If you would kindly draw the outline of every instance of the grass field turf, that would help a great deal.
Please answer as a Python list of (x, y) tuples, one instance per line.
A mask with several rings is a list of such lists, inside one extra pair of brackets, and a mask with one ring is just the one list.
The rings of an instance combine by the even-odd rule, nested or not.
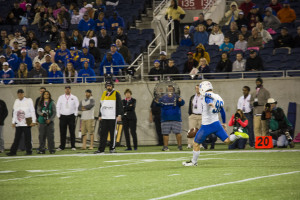
[[(287, 151), (291, 149), (276, 149), (268, 151), (251, 150), (247, 151), (226, 151), (227, 145), (217, 145), (215, 151), (201, 151), (198, 167), (182, 167), (181, 162), (190, 159), (192, 155), (191, 151), (178, 152), (175, 146), (170, 147), (171, 152), (161, 152), (159, 147), (140, 147), (138, 152), (124, 153), (123, 148), (118, 149), (119, 154), (93, 155), (91, 151), (72, 151), (68, 150), (51, 155), (43, 155), (8, 157), (0, 157), (0, 177), (1, 199), (112, 199), (153, 199), (174, 194), (175, 195), (166, 199), (266, 199), (300, 199), (300, 147), (296, 145), (295, 151)], [(195, 188), (199, 189), (175, 196), (178, 192), (188, 191)], [(246, 182), (235, 182), (243, 179)], [(13, 171), (8, 174), (4, 171)], [(293, 172), (292, 174), (279, 174)], [(23, 155), (19, 151), (17, 155)], [(210, 187), (200, 189), (204, 186)], [(252, 180), (248, 178), (258, 178)], [(269, 175), (277, 175), (272, 177)]]

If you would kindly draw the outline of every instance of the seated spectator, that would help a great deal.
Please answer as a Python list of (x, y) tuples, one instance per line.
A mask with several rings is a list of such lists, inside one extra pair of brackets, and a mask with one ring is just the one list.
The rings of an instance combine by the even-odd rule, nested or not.
[(33, 63), (36, 63), (37, 61), (41, 63), (39, 64), (43, 64), (45, 62), (44, 49), (43, 48), (39, 48), (38, 51), (38, 56), (37, 56), (33, 59)]
[(225, 33), (225, 37), (229, 37), (230, 42), (233, 44), (238, 41), (238, 36), (240, 32), (238, 31), (238, 27), (236, 23), (237, 22), (232, 22), (230, 25), (230, 29), (229, 31)]
[(86, 8), (86, 12), (88, 13), (90, 18), (93, 19), (95, 19), (97, 16), (95, 10), (93, 9), (93, 5), (92, 4), (88, 4), (84, 7)]
[(16, 41), (17, 41), (19, 45), (19, 49), (24, 48), (22, 47), (26, 47), (26, 38), (22, 36), (21, 37), (21, 33), (19, 29), (18, 28), (15, 32), (14, 36), (15, 34), (15, 36), (13, 40), (11, 40), (12, 43)]
[(193, 58), (193, 54), (192, 52), (188, 52), (187, 54), (188, 60), (185, 62), (183, 72), (185, 74), (190, 73), (192, 69), (197, 67), (199, 63)]
[(18, 19), (20, 19), (21, 15), (22, 17), (24, 13), (24, 11), (21, 7), (20, 9), (20, 3), (17, 1), (13, 3), (13, 9), (12, 7), (11, 12), (13, 12), (15, 17)]
[(297, 34), (294, 39), (294, 47), (296, 48), (300, 48), (300, 26), (298, 26), (297, 29)]
[(196, 47), (196, 51), (193, 55), (193, 59), (194, 59), (198, 62), (199, 62), (201, 58), (205, 58), (208, 64), (210, 63), (210, 58), (209, 53), (205, 51), (205, 49), (204, 45), (200, 44)]
[(289, 121), (284, 113), (283, 109), (279, 107), (277, 107), (277, 102), (273, 98), (269, 98), (266, 105), (261, 117), (263, 121), (264, 120), (267, 120), (268, 124), (267, 130), (269, 130), (269, 134), (267, 134), (272, 136), (274, 146), (276, 146), (280, 148), (284, 148), (288, 146), (289, 144), (290, 148), (294, 148), (295, 145), (291, 136), (292, 130), (293, 132), (293, 127), (291, 123)]
[[(166, 74), (172, 74), (170, 75), (175, 74), (179, 74), (179, 70), (178, 69), (175, 65), (174, 60), (170, 59), (169, 60), (168, 65), (166, 69), (165, 69), (163, 73)], [(172, 78), (173, 80), (177, 80), (180, 78), (177, 76), (169, 76), (169, 78)]]
[(60, 35), (58, 30), (57, 26), (53, 25), (51, 28), (51, 31), (49, 35), (49, 40), (45, 41), (48, 42), (53, 42), (57, 44), (59, 40)]
[(272, 9), (273, 8), (269, 7), (265, 9), (265, 16), (263, 20), (265, 28), (268, 30), (269, 29), (277, 30), (280, 26), (281, 24), (280, 20), (276, 16), (272, 14)]
[(59, 79), (59, 77), (63, 77), (63, 75), (59, 66), (55, 63), (54, 63), (52, 64), (51, 64), (49, 69), (48, 78), (55, 78), (53, 79), (48, 79), (48, 83), (54, 83), (52, 84), (59, 83), (63, 83), (63, 79)]
[(57, 41), (56, 46), (60, 46), (61, 43), (64, 42), (66, 43), (67, 48), (70, 48), (70, 42), (69, 37), (68, 37), (66, 32), (64, 31), (59, 31), (59, 36)]
[(287, 0), (283, 2), (283, 8), (281, 9), (277, 12), (277, 16), (279, 19), (281, 23), (285, 23), (288, 24), (293, 23), (296, 19), (296, 14), (294, 10), (295, 9), (290, 8), (289, 1), (288, 2)]
[(54, 59), (56, 52), (53, 50), (52, 49), (51, 45), (47, 44), (46, 46), (45, 44), (44, 51), (45, 55), (48, 54), (49, 54), (51, 58), (51, 62), (54, 63)]
[(15, 78), (21, 79), (23, 80), (16, 80), (15, 83), (18, 84), (25, 84), (28, 82), (25, 80), (24, 79), (28, 78), (28, 73), (27, 64), (23, 63), (21, 63), (18, 70), (15, 74)]
[(33, 65), (32, 62), (31, 58), (27, 55), (27, 51), (24, 47), (21, 51), (21, 56), (19, 58), (19, 63), (25, 63), (27, 65), (27, 69), (30, 71), (31, 70)]
[(239, 12), (242, 10), (238, 9), (237, 3), (234, 0), (232, 3), (231, 1), (230, 8), (225, 14), (226, 21), (225, 25), (230, 25), (231, 23), (232, 22), (233, 22), (238, 19)]
[(33, 41), (31, 47), (32, 48), (28, 50), (28, 55), (32, 61), (38, 54), (38, 43), (35, 41)]
[(244, 38), (243, 34), (239, 34), (239, 40), (235, 43), (234, 50), (241, 50), (245, 52), (247, 49), (247, 42), (248, 41), (244, 40)]
[(82, 45), (82, 47), (87, 46), (89, 46), (89, 42), (90, 40), (94, 40), (96, 48), (98, 43), (97, 40), (97, 38), (95, 34), (95, 31), (94, 30), (90, 30), (86, 33), (86, 37), (85, 35)]
[(150, 81), (156, 81), (160, 80), (161, 77), (162, 79), (161, 75), (163, 75), (163, 71), (161, 67), (160, 66), (160, 62), (159, 60), (155, 60), (154, 63), (154, 67), (150, 69), (150, 73), (149, 71), (148, 75), (159, 75), (157, 76), (151, 76), (149, 77)]
[(101, 27), (105, 27), (107, 29), (111, 28), (109, 27), (109, 23), (107, 19), (105, 19), (105, 15), (104, 12), (100, 12), (98, 16), (98, 19), (95, 20), (96, 28), (95, 27), (96, 31), (100, 31), (101, 29)]
[(27, 3), (26, 6), (26, 10), (23, 16), (27, 16), (26, 17), (28, 21), (28, 24), (31, 24), (32, 23), (34, 19), (35, 13), (34, 8), (33, 10), (32, 5), (31, 3)]
[(211, 20), (213, 19), (208, 19), (206, 20), (207, 24), (207, 27), (206, 25), (207, 29), (206, 30), (208, 33), (209, 34), (212, 32), (213, 28), (216, 24), (216, 23)]
[(70, 38), (69, 37), (70, 47), (77, 47), (75, 48), (80, 49), (82, 48), (83, 38), (81, 34), (80, 34), (78, 30), (74, 30), (73, 29), (72, 34)]
[(248, 38), (252, 35), (251, 34), (248, 30), (247, 26), (246, 25), (242, 25), (241, 29), (241, 33), (244, 37), (244, 38), (247, 42)]
[(235, 60), (232, 66), (232, 72), (241, 72), (245, 71), (246, 65), (246, 61), (247, 60), (243, 59), (243, 57), (242, 53), (237, 53), (236, 56), (236, 62)]
[(89, 42), (89, 53), (93, 55), (95, 60), (95, 64), (96, 62), (97, 64), (101, 62), (101, 53), (99, 48), (95, 47), (95, 42), (92, 38)]
[(212, 32), (211, 33), (209, 37), (209, 45), (216, 45), (220, 46), (224, 41), (224, 36), (218, 25), (215, 25)]
[(180, 46), (189, 46), (187, 47), (193, 46), (193, 37), (189, 32), (189, 26), (185, 25), (187, 26), (184, 26), (184, 33), (182, 37), (181, 38), (180, 42)]
[(73, 65), (75, 69), (80, 69), (82, 68), (82, 64), (79, 62), (80, 58), (80, 56), (76, 47), (71, 47), (70, 50), (70, 55), (67, 55), (65, 61), (64, 65), (65, 65), (66, 67), (67, 63), (72, 63), (72, 65)]
[(263, 63), (262, 59), (258, 54), (257, 56), (257, 51), (253, 50), (250, 50), (250, 55), (246, 62), (246, 71), (263, 71)]
[(198, 19), (198, 20), (193, 22), (192, 26), (196, 27), (201, 24), (204, 24), (202, 25), (207, 26), (207, 23), (204, 18), (204, 14), (202, 13), (200, 13)]
[(18, 25), (19, 23), (19, 19), (16, 18), (13, 12), (9, 12), (6, 18), (5, 23), (5, 24), (10, 25)]
[(277, 14), (279, 10), (282, 9), (282, 5), (277, 1), (279, 0), (271, 0), (270, 4), (267, 6), (271, 7), (271, 9), (275, 11)]
[(123, 57), (126, 63), (129, 64), (131, 63), (131, 55), (129, 49), (125, 46), (123, 45), (120, 39), (117, 39), (116, 42), (117, 50)]
[(95, 23), (93, 19), (90, 19), (89, 15), (87, 14), (89, 13), (84, 13), (83, 18), (84, 19), (81, 19), (78, 25), (78, 30), (80, 31), (84, 31), (86, 32), (90, 30), (95, 30)]
[[(77, 5), (75, 3), (71, 3), (69, 7), (68, 13), (69, 12), (71, 19), (74, 14), (74, 10), (76, 9)], [(79, 11), (79, 10), (78, 9), (78, 11)]]
[(242, 2), (239, 8), (240, 9), (243, 11), (246, 17), (248, 16), (248, 14), (252, 8), (255, 4), (250, 0), (244, 0), (243, 4)]
[(258, 34), (262, 37), (263, 43), (263, 44), (267, 43), (271, 40), (273, 39), (269, 32), (265, 30), (262, 23), (260, 22), (259, 21), (256, 25), (257, 31), (258, 29)]
[(208, 43), (208, 33), (206, 32), (206, 28), (203, 24), (199, 24), (196, 28), (197, 31), (194, 33), (193, 37), (194, 45), (197, 46), (200, 44), (204, 45)]
[(15, 36), (13, 34), (9, 34), (8, 37), (9, 41), (8, 45), (12, 47), (13, 45), (14, 40), (15, 42)]
[(88, 47), (86, 46), (84, 46), (81, 53), (79, 53), (79, 65), (78, 67), (80, 68), (76, 68), (76, 65), (73, 63), (75, 69), (77, 70), (82, 69), (83, 65), (83, 64), (86, 60), (89, 64), (91, 68), (95, 68), (95, 59), (93, 55), (89, 53)]
[(98, 47), (101, 49), (109, 49), (112, 43), (111, 37), (108, 35), (107, 34), (106, 28), (105, 27), (101, 27), (99, 38), (98, 43)]
[(57, 19), (55, 23), (57, 26), (59, 30), (63, 30), (66, 31), (68, 29), (69, 25), (68, 21), (67, 20), (63, 15), (64, 14), (60, 13), (57, 15)]
[(274, 42), (274, 46), (275, 48), (288, 47), (293, 48), (294, 42), (293, 37), (288, 33), (288, 29), (285, 27), (284, 26), (281, 30), (281, 34), (275, 38)]
[(82, 19), (84, 17), (79, 13), (79, 9), (77, 8), (75, 8), (73, 12), (73, 14), (71, 18), (71, 24), (73, 24), (78, 25)]
[(219, 51), (225, 52), (229, 53), (233, 51), (234, 47), (234, 46), (231, 42), (230, 44), (230, 40), (228, 36), (225, 36), (224, 41), (224, 43), (220, 46)]
[[(94, 70), (90, 67), (89, 62), (85, 61), (83, 64), (83, 69), (80, 70), (78, 74), (78, 77), (77, 81), (78, 83), (85, 82), (89, 83), (96, 82), (96, 80), (95, 75), (96, 77)], [(89, 78), (86, 77), (91, 77)], [(81, 79), (82, 78), (84, 79)]]
[(113, 31), (117, 31), (117, 28), (120, 27), (124, 27), (125, 24), (123, 18), (119, 16), (117, 11), (114, 11), (113, 14), (114, 15), (109, 18), (110, 30)]
[(118, 27), (117, 30), (117, 34), (115, 38), (115, 42), (117, 39), (120, 39), (123, 45), (127, 46), (127, 39), (128, 41), (127, 36), (128, 35), (124, 33), (124, 31), (123, 27)]
[(52, 17), (50, 17), (49, 13), (47, 12), (51, 10), (49, 7), (46, 13), (40, 13), (41, 18), (40, 19), (38, 25), (39, 29), (42, 33), (46, 32), (44, 33), (49, 33), (51, 30), (52, 24), (53, 22), (49, 19), (52, 19)]
[(42, 83), (41, 77), (42, 78), (47, 78), (48, 76), (48, 74), (45, 69), (42, 68), (40, 62), (36, 61), (38, 62), (34, 63), (34, 68), (29, 72), (28, 77), (29, 78), (35, 78), (35, 80), (30, 80), (30, 83), (35, 83), (37, 84)]
[(78, 75), (77, 71), (75, 70), (72, 63), (67, 63), (66, 67), (63, 74), (64, 78), (64, 83), (77, 83), (77, 79)]
[(22, 56), (21, 55), (21, 50), (19, 49), (19, 45), (17, 41), (14, 41), (12, 51), (13, 55), (14, 54), (18, 57)]
[(43, 69), (45, 69), (48, 73), (49, 71), (49, 69), (52, 64), (51, 59), (51, 55), (50, 54), (46, 54), (45, 57), (45, 62), (42, 64), (41, 65)]
[(100, 12), (104, 13), (106, 11), (106, 7), (102, 0), (96, 0), (94, 4), (93, 5), (94, 10), (95, 8), (96, 13), (102, 13)]
[(254, 49), (259, 50), (263, 48), (263, 42), (262, 38), (258, 33), (258, 29), (255, 27), (253, 28), (251, 33), (252, 33), (250, 37), (249, 37), (247, 42), (248, 46), (247, 48), (250, 49)]
[(60, 49), (57, 50), (55, 55), (55, 59), (54, 57), (56, 63), (62, 68), (64, 69), (64, 65), (66, 58), (67, 55), (70, 55), (70, 51), (68, 50), (65, 42), (62, 42), (60, 45)]
[(235, 21), (237, 25), (239, 30), (241, 30), (242, 25), (248, 26), (246, 25), (248, 25), (248, 21), (245, 16), (243, 11), (240, 11), (238, 17), (239, 18)]
[(250, 12), (247, 17), (248, 23), (248, 28), (251, 29), (255, 27), (256, 27), (256, 23), (261, 22), (263, 21), (262, 17), (259, 12), (259, 8), (256, 4), (255, 6), (253, 6), (251, 10), (250, 11)]
[(115, 61), (113, 60), (111, 52), (107, 52), (105, 56), (104, 55), (104, 59), (106, 55), (106, 60), (103, 59), (100, 65), (100, 70), (99, 68), (100, 74), (101, 76), (109, 74), (119, 75), (119, 71), (120, 72), (118, 67), (112, 67), (117, 65)]
[[(0, 83), (3, 84), (11, 84), (15, 81), (10, 79), (13, 78), (14, 78), (14, 74), (13, 70), (9, 67), (9, 63), (8, 62), (4, 62), (2, 65), (2, 69), (3, 68), (0, 72), (0, 80), (1, 78)], [(9, 80), (6, 80), (7, 79)]]
[(34, 41), (36, 41), (39, 45), (39, 40), (37, 38), (35, 34), (35, 32), (31, 31), (29, 31), (28, 34), (28, 36), (26, 40), (26, 47), (31, 48), (33, 40)]
[(18, 70), (19, 64), (19, 58), (17, 57), (18, 56), (12, 53), (12, 48), (9, 46), (7, 46), (6, 50), (6, 54), (4, 55), (6, 59), (6, 60), (9, 64), (10, 67), (14, 72)]
[[(112, 57), (113, 64), (114, 66), (116, 65), (118, 67), (113, 67), (113, 71), (114, 75), (119, 75), (120, 73), (123, 69), (124, 68), (119, 66), (124, 65), (125, 65), (125, 62), (123, 56), (119, 53), (117, 52), (117, 48), (116, 44), (112, 44), (110, 48), (110, 53)], [(107, 63), (111, 63), (112, 62), (107, 60), (107, 55), (105, 55), (100, 65), (100, 74), (104, 66), (107, 66)], [(109, 74), (108, 72), (107, 70), (107, 74)]]
[[(235, 114), (233, 114), (230, 120), (228, 125), (231, 126), (233, 126), (233, 133), (237, 132), (242, 133), (244, 133), (248, 135), (248, 130), (247, 128), (248, 124), (248, 120), (245, 116), (242, 110), (238, 109)], [(241, 138), (236, 140), (235, 140), (233, 144), (229, 145), (229, 149), (245, 149), (247, 141), (247, 139)]]
[(232, 63), (228, 57), (228, 54), (225, 52), (223, 52), (221, 56), (221, 60), (218, 63), (216, 68), (216, 72), (231, 72), (232, 70)]
[(163, 71), (164, 70), (167, 68), (168, 64), (167, 53), (165, 51), (161, 51), (160, 54), (160, 60), (159, 58), (160, 63), (160, 67)]
[(205, 58), (201, 58), (199, 62), (199, 64), (197, 68), (198, 69), (198, 73), (210, 73), (210, 69), (207, 61)]
[(5, 38), (7, 38), (7, 31), (5, 30), (1, 30), (0, 35), (0, 46), (3, 46), (4, 44)]

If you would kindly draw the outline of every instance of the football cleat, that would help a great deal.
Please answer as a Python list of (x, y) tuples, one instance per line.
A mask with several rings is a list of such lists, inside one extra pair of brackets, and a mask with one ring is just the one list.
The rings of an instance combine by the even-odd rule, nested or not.
[(189, 161), (183, 162), (182, 165), (185, 166), (196, 166), (199, 164), (195, 163), (194, 164), (191, 160)]
[(234, 134), (238, 137), (236, 138), (242, 139), (240, 138), (244, 139), (248, 139), (249, 137), (249, 135), (245, 133), (241, 132), (234, 132)]

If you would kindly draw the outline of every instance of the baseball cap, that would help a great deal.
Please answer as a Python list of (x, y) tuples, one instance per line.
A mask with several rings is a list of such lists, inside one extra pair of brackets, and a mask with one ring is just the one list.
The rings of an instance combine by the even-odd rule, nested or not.
[(244, 15), (244, 12), (242, 11), (241, 10), (238, 14)]
[(246, 27), (247, 29), (247, 25), (243, 24), (243, 25), (240, 26), (242, 27)]
[(191, 28), (187, 25), (183, 27), (185, 28), (183, 29), (187, 29)]
[(155, 65), (155, 63), (159, 63), (160, 65), (160, 61), (159, 60), (155, 60), (154, 63)]
[(161, 55), (165, 55), (166, 57), (167, 53), (165, 51), (161, 51), (160, 54)]
[(19, 89), (18, 88), (17, 93), (24, 93), (24, 90), (23, 89)]
[(272, 12), (272, 8), (271, 7), (267, 7), (265, 10), (265, 12), (269, 11), (267, 12)]
[(21, 53), (26, 52), (28, 51), (24, 48), (22, 50), (21, 48)]
[(111, 44), (111, 48), (112, 46), (117, 47), (116, 44)]
[(65, 86), (65, 89), (69, 88), (70, 90), (71, 88), (71, 86), (67, 85), (69, 86)]
[(107, 29), (103, 26), (101, 26), (100, 30), (105, 29), (105, 30)]
[(88, 4), (84, 7), (87, 8), (91, 8), (94, 7), (90, 4)]
[(32, 4), (31, 3), (27, 3), (26, 6), (32, 6)]
[(88, 46), (83, 46), (83, 50), (84, 48), (87, 49), (88, 49)]
[(51, 57), (51, 55), (50, 54), (46, 54), (45, 57), (47, 56)]
[(93, 92), (89, 89), (88, 89), (84, 92), (91, 93)]
[(7, 62), (3, 62), (2, 66), (3, 65), (9, 65), (9, 63)]
[(44, 49), (42, 48), (38, 48), (38, 52), (44, 52)]
[(188, 52), (187, 55), (193, 55), (193, 53), (192, 52)]
[(76, 47), (71, 47), (70, 50), (76, 51), (77, 50)]
[(5, 56), (4, 55), (0, 55), (0, 58), (5, 58)]
[(277, 103), (277, 100), (276, 102), (274, 98), (269, 98), (267, 101), (267, 103), (274, 104), (272, 103)]

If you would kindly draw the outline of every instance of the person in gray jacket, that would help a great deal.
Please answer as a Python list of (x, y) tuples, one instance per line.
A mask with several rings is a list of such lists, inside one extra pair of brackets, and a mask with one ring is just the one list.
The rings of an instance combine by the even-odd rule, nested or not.
[(238, 72), (245, 71), (246, 65), (246, 61), (243, 57), (242, 53), (237, 53), (236, 56), (236, 61), (233, 63), (232, 72), (240, 71)]
[(270, 28), (274, 30), (278, 29), (280, 27), (281, 23), (279, 19), (277, 18), (279, 17), (274, 16), (272, 13), (272, 9), (271, 7), (267, 7), (265, 10), (265, 14), (264, 21), (263, 19), (265, 29), (268, 30)]
[(38, 101), (37, 110), (39, 126), (39, 144), (40, 142), (39, 150), (39, 154), (45, 154), (45, 150), (46, 138), (48, 142), (48, 149), (51, 155), (55, 153), (54, 131), (54, 121), (56, 114), (56, 106), (54, 101), (52, 100), (51, 95), (49, 91), (45, 90), (42, 94), (42, 95), (39, 102)]

